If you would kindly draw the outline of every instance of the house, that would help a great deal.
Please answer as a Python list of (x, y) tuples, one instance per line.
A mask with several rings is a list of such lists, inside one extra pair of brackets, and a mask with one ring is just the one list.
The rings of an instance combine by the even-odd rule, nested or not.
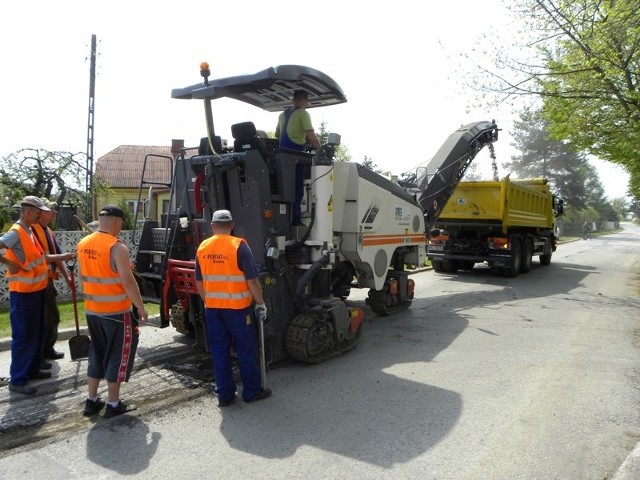
[[(171, 177), (173, 160), (184, 145), (184, 140), (172, 140), (172, 146), (156, 146), (122, 145), (97, 159), (94, 176), (110, 186), (110, 192), (106, 195), (97, 194), (94, 200), (94, 208), (96, 213), (101, 206), (109, 203), (120, 205), (126, 201), (130, 215), (134, 216), (137, 209), (139, 221), (148, 218), (160, 221), (161, 215), (169, 210), (169, 201), (170, 193), (168, 185)], [(140, 192), (141, 177), (146, 158), (147, 165), (144, 182)], [(139, 190), (141, 200), (138, 202)], [(145, 206), (150, 203), (150, 207)]]

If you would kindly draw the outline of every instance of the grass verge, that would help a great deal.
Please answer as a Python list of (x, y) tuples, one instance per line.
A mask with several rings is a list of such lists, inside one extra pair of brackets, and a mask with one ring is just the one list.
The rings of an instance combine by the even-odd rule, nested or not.
[[(73, 305), (72, 301), (63, 301), (58, 303), (61, 319), (59, 328), (62, 329), (75, 327), (75, 321)], [(0, 337), (7, 337), (11, 336), (11, 331), (8, 308), (2, 308), (0, 311)], [(86, 326), (86, 321), (84, 311), (84, 302), (80, 300), (77, 303), (78, 317), (79, 323), (81, 327)], [(149, 315), (158, 314), (159, 312), (160, 305), (148, 303), (144, 305)]]

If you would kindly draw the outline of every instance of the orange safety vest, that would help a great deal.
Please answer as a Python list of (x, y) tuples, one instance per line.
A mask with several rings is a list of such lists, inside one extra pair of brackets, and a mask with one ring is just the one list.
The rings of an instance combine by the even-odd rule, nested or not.
[(243, 272), (239, 268), (237, 264), (237, 251), (244, 239), (229, 235), (214, 235), (201, 243), (197, 251), (198, 264), (202, 275), (203, 288), (205, 296), (205, 308), (221, 308), (239, 310), (249, 307), (252, 302), (252, 296)]
[(9, 229), (18, 232), (19, 237), (25, 256), (24, 262), (20, 260), (11, 249), (6, 249), (5, 256), (21, 266), (21, 270), (12, 275), (7, 269), (6, 276), (10, 291), (24, 293), (33, 293), (45, 289), (48, 283), (47, 268), (44, 251), (39, 244), (33, 237), (31, 231), (27, 231), (24, 227), (17, 223)]
[[(49, 244), (47, 240), (47, 235), (53, 242), (53, 234), (49, 227), (44, 227), (39, 223), (35, 223), (32, 227), (35, 231), (35, 236), (37, 240), (40, 244), (45, 252), (49, 254), (56, 254), (55, 248), (52, 244), (53, 251), (49, 248)], [(50, 263), (47, 265), (48, 269), (48, 277), (54, 280), (58, 280), (59, 276), (58, 272), (53, 270), (53, 263)]]
[(131, 311), (132, 302), (128, 297), (116, 269), (112, 254), (112, 248), (121, 241), (115, 236), (101, 232), (95, 232), (81, 240), (78, 244), (77, 251), (85, 302), (85, 312), (91, 314), (117, 314)]

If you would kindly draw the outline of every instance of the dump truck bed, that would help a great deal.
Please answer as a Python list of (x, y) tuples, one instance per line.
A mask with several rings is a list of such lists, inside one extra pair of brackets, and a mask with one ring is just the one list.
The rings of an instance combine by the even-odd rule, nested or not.
[(553, 228), (554, 220), (552, 207), (553, 199), (549, 189), (548, 182), (544, 179), (520, 180), (511, 180), (507, 177), (500, 181), (460, 182), (444, 208), (437, 223), (476, 223), (500, 223), (504, 232), (509, 228), (522, 227)]

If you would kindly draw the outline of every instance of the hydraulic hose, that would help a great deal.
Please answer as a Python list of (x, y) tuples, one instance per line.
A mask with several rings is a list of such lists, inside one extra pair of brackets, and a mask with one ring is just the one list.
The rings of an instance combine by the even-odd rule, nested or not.
[(309, 269), (301, 276), (298, 282), (296, 290), (296, 300), (299, 301), (303, 296), (305, 287), (311, 280), (316, 273), (329, 263), (329, 256), (324, 254), (320, 259), (313, 263)]

